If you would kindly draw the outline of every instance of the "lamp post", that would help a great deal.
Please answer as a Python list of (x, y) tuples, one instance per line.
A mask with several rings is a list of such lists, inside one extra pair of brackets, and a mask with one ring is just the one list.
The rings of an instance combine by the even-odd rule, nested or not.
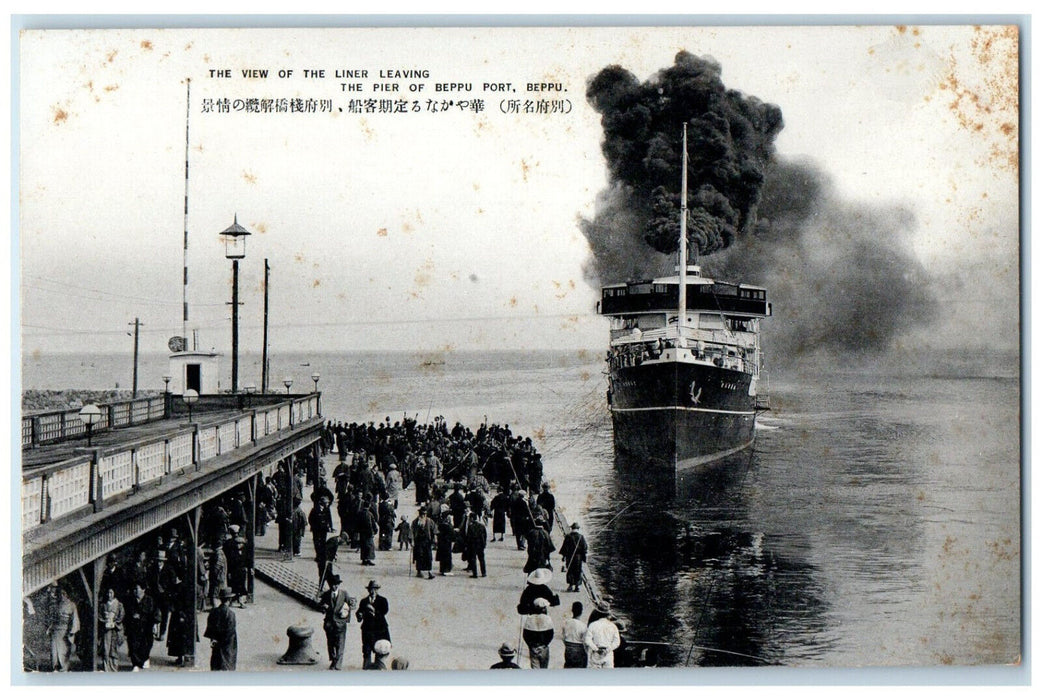
[(286, 387), (287, 395), (289, 394), (290, 387), (291, 387), (293, 383), (293, 379), (290, 377), (286, 377), (283, 381), (284, 386)]
[(238, 262), (245, 257), (245, 237), (252, 234), (237, 223), (237, 213), (232, 225), (219, 234), (225, 239), (226, 253), (226, 258), (232, 260), (233, 281), (232, 314), (232, 364), (231, 389), (232, 393), (237, 393), (238, 387)]
[(311, 376), (312, 379), (314, 383), (314, 390), (316, 394), (317, 392), (317, 385), (320, 378), (320, 374), (318, 372), (314, 372)]
[(172, 378), (170, 375), (164, 375), (162, 378), (164, 382), (165, 386), (164, 390), (164, 394), (169, 394), (169, 383)]
[(246, 408), (250, 408), (251, 404), (251, 395), (256, 392), (256, 385), (250, 384), (243, 387), (243, 390), (246, 395)]
[(192, 405), (197, 402), (199, 398), (199, 395), (197, 391), (193, 389), (187, 389), (184, 393), (182, 398), (188, 409), (188, 419), (190, 424), (192, 421)]
[(82, 407), (78, 414), (79, 418), (86, 427), (87, 437), (87, 446), (91, 447), (92, 432), (94, 424), (100, 422), (102, 413), (100, 408), (94, 404), (89, 404)]

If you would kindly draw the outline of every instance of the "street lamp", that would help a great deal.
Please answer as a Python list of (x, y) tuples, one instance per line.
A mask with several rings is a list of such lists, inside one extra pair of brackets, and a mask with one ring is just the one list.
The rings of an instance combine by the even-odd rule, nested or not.
[(182, 398), (188, 409), (188, 419), (190, 424), (192, 421), (192, 405), (197, 402), (199, 398), (199, 395), (197, 391), (193, 389), (187, 389), (184, 393)]
[(318, 372), (314, 372), (311, 376), (312, 379), (314, 383), (314, 390), (317, 394), (317, 385), (320, 378), (320, 374)]
[(231, 389), (232, 393), (237, 393), (238, 387), (238, 262), (245, 257), (245, 237), (252, 234), (237, 223), (237, 213), (232, 225), (220, 233), (225, 242), (226, 252), (226, 258), (232, 260), (233, 280), (232, 317), (232, 366)]
[(78, 414), (79, 418), (86, 427), (87, 437), (87, 446), (91, 447), (91, 442), (93, 426), (101, 420), (102, 414), (101, 410), (96, 404), (89, 404), (82, 407)]
[(165, 394), (169, 393), (169, 382), (171, 381), (172, 377), (169, 375), (164, 375), (162, 378), (164, 382), (165, 386), (164, 392)]
[(293, 379), (290, 377), (286, 377), (283, 381), (284, 386), (286, 387), (287, 395), (289, 394), (290, 387), (291, 387), (293, 383)]

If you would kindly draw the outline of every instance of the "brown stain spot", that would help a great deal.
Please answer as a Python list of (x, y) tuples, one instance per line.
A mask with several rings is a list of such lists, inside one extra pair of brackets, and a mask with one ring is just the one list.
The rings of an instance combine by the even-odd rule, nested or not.
[(508, 305), (512, 308), (516, 307), (518, 303), (518, 301), (516, 297), (511, 297), (509, 301), (508, 300)]
[(388, 231), (386, 227), (378, 229), (377, 234), (378, 237), (387, 237), (388, 235)]
[(528, 181), (528, 175), (531, 167), (526, 160), (522, 159), (521, 162), (522, 173), (523, 181), (526, 182)]
[(537, 440), (544, 441), (546, 438), (546, 430), (542, 427), (538, 427), (533, 432), (533, 438)]
[(294, 254), (294, 261), (298, 263), (304, 263), (305, 261), (305, 257), (303, 253), (299, 252)]
[(140, 45), (143, 50), (149, 51), (153, 50), (153, 45), (151, 41), (147, 40), (142, 40)]
[(906, 33), (908, 29), (907, 26), (903, 25), (897, 25), (895, 28), (898, 33), (902, 34)]
[(247, 183), (252, 184), (256, 184), (257, 180), (256, 176), (248, 171), (243, 171), (242, 177)]
[(321, 283), (319, 279), (314, 279), (313, 284), (312, 282), (312, 287), (315, 288), (320, 287)]
[(60, 124), (65, 122), (68, 118), (68, 113), (63, 109), (59, 107), (52, 108), (54, 115), (53, 122), (56, 124)]
[(105, 92), (113, 92), (119, 89), (119, 85), (117, 84), (111, 84), (113, 85), (108, 85), (103, 88)]
[(263, 234), (267, 232), (267, 228), (266, 223), (260, 222), (252, 225), (254, 229), (258, 233)]
[(118, 53), (118, 50), (113, 49), (112, 51), (108, 53), (106, 57), (107, 61), (107, 62), (112, 63)]
[[(584, 370), (580, 373), (580, 377), (583, 382), (589, 381), (591, 377), (590, 371)], [(679, 291), (678, 294), (679, 296)]]
[(410, 233), (414, 230), (412, 225), (408, 222), (403, 222), (402, 227), (402, 231), (406, 233)]
[[(953, 56), (948, 59), (948, 73), (939, 85), (941, 91), (950, 94), (948, 105), (950, 111), (961, 127), (988, 140), (988, 154), (986, 160), (979, 162), (980, 166), (993, 165), (1014, 171), (1019, 170), (1019, 133), (1016, 125), (1019, 112), (1019, 63), (1020, 51), (1018, 26), (975, 27), (970, 44), (971, 60), (975, 65), (961, 66)], [(963, 72), (983, 76), (981, 80), (973, 84), (964, 84), (959, 77)]]
[(184, 47), (184, 51), (188, 51), (192, 49), (193, 47), (193, 42), (188, 42)]

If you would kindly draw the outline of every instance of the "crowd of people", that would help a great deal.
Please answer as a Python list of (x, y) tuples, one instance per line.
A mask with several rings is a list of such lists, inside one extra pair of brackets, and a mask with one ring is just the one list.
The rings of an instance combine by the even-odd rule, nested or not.
[[(509, 426), (482, 424), (475, 432), (457, 422), (451, 429), (440, 416), (428, 425), (406, 417), (394, 423), (327, 423), (322, 432), (321, 453), (339, 457), (329, 475), (317, 453), (304, 452), (280, 463), (270, 476), (259, 480), (255, 493), (244, 485), (204, 505), (199, 526), (194, 572), (189, 541), (172, 525), (109, 555), (101, 579), (98, 618), (103, 666), (106, 671), (119, 671), (120, 650), (125, 643), (132, 670), (148, 669), (154, 645), (163, 641), (173, 664), (188, 664), (194, 651), (195, 612), (208, 612), (204, 636), (211, 641), (211, 670), (233, 670), (236, 665), (235, 609), (250, 603), (254, 562), (252, 533), (262, 537), (273, 523), (278, 529), (278, 548), (287, 556), (301, 556), (304, 536), (311, 535), (330, 669), (342, 669), (346, 627), (352, 615), (362, 624), (363, 669), (407, 668), (404, 658), (390, 659), (389, 605), (372, 579), (361, 602), (347, 594), (334, 567), (356, 552), (360, 566), (373, 566), (382, 551), (408, 551), (414, 577), (429, 580), (464, 573), (475, 579), (489, 575), (484, 552), (489, 542), (506, 542), (508, 524), (513, 546), (525, 553), (526, 584), (519, 605), (521, 634), (533, 668), (547, 668), (556, 625), (549, 611), (561, 602), (550, 586), (554, 554), (560, 555), (568, 592), (579, 592), (588, 548), (578, 523), (572, 523), (559, 548), (553, 540), (554, 526), (559, 524), (555, 497), (543, 477), (542, 459), (529, 438), (514, 435)], [(562, 627), (566, 667), (608, 667), (619, 637), (607, 611), (596, 608), (587, 622), (581, 622), (582, 604), (576, 602)], [(55, 587), (48, 617), (53, 669), (68, 670), (78, 641), (84, 641), (76, 606), (64, 588)], [(517, 649), (505, 642), (497, 668), (512, 668)], [(403, 490), (412, 486), (416, 497), (411, 507), (402, 501)], [(414, 517), (398, 514), (408, 507)]]

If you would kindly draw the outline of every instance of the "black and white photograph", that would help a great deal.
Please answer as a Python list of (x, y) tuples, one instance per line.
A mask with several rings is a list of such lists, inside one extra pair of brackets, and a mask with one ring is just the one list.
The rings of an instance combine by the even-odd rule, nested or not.
[(23, 19), (13, 50), (12, 416), (20, 415), (20, 470), (12, 470), (13, 683), (50, 684), (58, 673), (103, 686), (125, 672), (151, 683), (232, 682), (217, 672), (262, 673), (274, 683), (366, 684), (365, 670), (405, 672), (379, 682), (404, 684), (427, 671), (479, 672), (482, 684), (655, 682), (699, 683), (720, 669), (1018, 669), (1024, 656), (1021, 118), (1022, 18), (841, 23), (691, 18), (631, 23), (362, 22), (294, 24), (120, 21), (104, 24)]

